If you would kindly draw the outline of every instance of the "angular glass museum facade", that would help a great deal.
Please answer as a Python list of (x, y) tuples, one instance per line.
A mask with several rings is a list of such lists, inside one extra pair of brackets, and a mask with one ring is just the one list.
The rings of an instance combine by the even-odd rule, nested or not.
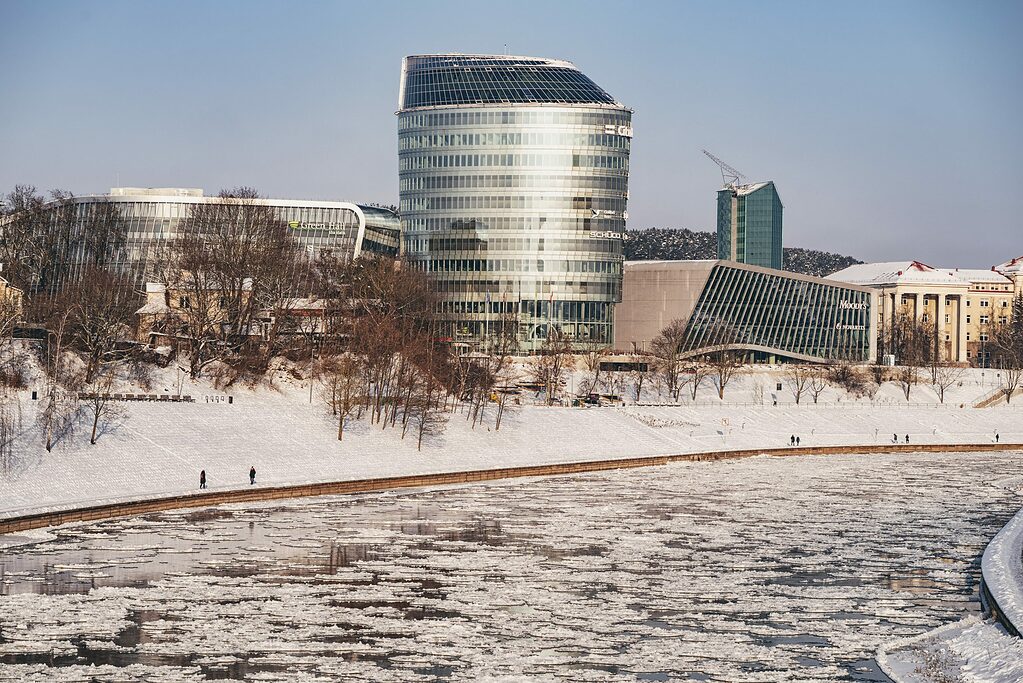
[(736, 267), (725, 262), (715, 265), (689, 319), (682, 347), (688, 351), (695, 352), (728, 344), (760, 355), (785, 357), (797, 360), (865, 362), (871, 359), (871, 317), (872, 301), (871, 292), (815, 278), (792, 277), (787, 273)]
[[(89, 264), (97, 263), (128, 276), (139, 286), (159, 276), (156, 271), (171, 241), (181, 233), (193, 207), (203, 204), (242, 201), (204, 196), (200, 189), (168, 188), (113, 188), (110, 194), (83, 196), (47, 205), (43, 221), (35, 229), (48, 232), (53, 256), (51, 269), (43, 274), (44, 282), (32, 283), (35, 290), (56, 291), (66, 282), (76, 280)], [(246, 201), (269, 205), (312, 259), (327, 251), (353, 258), (365, 253), (397, 257), (399, 249), (400, 226), (397, 214), (387, 209), (342, 202), (295, 200), (257, 199)]]
[(625, 229), (632, 113), (568, 62), (535, 58), (469, 55), (410, 56), (403, 60), (398, 117), (400, 208), (404, 257), (410, 266), (431, 275), (440, 299), (441, 337), (485, 346), (498, 326), (516, 328), (520, 351), (537, 349), (553, 328), (580, 345), (611, 344), (615, 304), (622, 298), (622, 234)]
[(685, 321), (684, 333), (679, 344), (686, 357), (697, 357), (725, 347), (753, 362), (789, 361), (822, 363), (837, 362), (866, 363), (876, 358), (873, 312), (876, 306), (875, 293), (867, 287), (723, 260), (698, 261), (641, 261), (625, 263), (624, 299), (619, 307), (615, 335), (615, 349), (627, 352), (650, 352), (658, 335), (674, 321)]
[(718, 241), (718, 258), (764, 267), (778, 269), (783, 268), (782, 224), (783, 206), (773, 181), (750, 185), (721, 188), (718, 193), (717, 229)]

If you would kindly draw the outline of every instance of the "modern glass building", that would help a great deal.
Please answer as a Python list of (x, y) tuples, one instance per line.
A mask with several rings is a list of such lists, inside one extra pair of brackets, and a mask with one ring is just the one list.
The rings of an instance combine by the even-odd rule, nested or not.
[(729, 185), (718, 191), (717, 200), (717, 228), (718, 258), (775, 269), (783, 269), (782, 224), (783, 206), (774, 183), (769, 181), (747, 185)]
[[(42, 275), (43, 282), (32, 283), (32, 288), (56, 291), (64, 281), (76, 279), (87, 265), (94, 262), (127, 275), (140, 286), (155, 276), (154, 271), (169, 243), (180, 234), (193, 208), (198, 205), (246, 201), (271, 206), (312, 259), (327, 250), (354, 258), (366, 252), (394, 257), (398, 255), (400, 224), (396, 213), (387, 209), (344, 202), (271, 199), (239, 200), (205, 196), (200, 189), (172, 188), (113, 188), (109, 194), (75, 197), (69, 200), (49, 203), (34, 230), (47, 233), (50, 250), (49, 267)], [(0, 223), (0, 234), (6, 224), (19, 218), (12, 215)]]
[(483, 346), (499, 324), (514, 323), (522, 351), (537, 348), (553, 328), (582, 345), (612, 343), (615, 304), (621, 299), (622, 237), (627, 216), (629, 156), (632, 133), (631, 112), (569, 62), (542, 58), (448, 54), (405, 57), (402, 65), (398, 118), (400, 208), (404, 254), (409, 266), (431, 274), (439, 295), (444, 337)]
[(695, 357), (725, 347), (753, 362), (799, 361), (804, 362), (867, 362), (876, 359), (875, 319), (876, 296), (868, 287), (727, 261), (646, 261), (625, 263), (624, 298), (619, 307), (614, 348), (629, 352), (650, 352), (653, 339), (674, 320), (684, 320), (686, 327), (681, 346), (686, 355)]

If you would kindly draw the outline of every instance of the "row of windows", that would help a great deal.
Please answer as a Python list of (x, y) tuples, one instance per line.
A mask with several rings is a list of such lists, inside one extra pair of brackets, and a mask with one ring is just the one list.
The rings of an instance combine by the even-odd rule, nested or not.
[(502, 292), (518, 298), (524, 295), (530, 295), (545, 299), (554, 292), (566, 295), (616, 301), (620, 300), (621, 281), (617, 279), (603, 281), (599, 280), (536, 280), (532, 279), (488, 280), (472, 278), (462, 279), (453, 279), (437, 278), (432, 281), (433, 290), (450, 300), (457, 294), (461, 298), (481, 298), (489, 293), (493, 299), (499, 298)]
[(620, 275), (622, 271), (621, 260), (573, 260), (551, 259), (435, 259), (418, 262), (417, 269), (429, 272), (495, 272), (506, 271), (523, 273), (538, 272), (556, 272), (595, 273)]
[(407, 173), (400, 178), (400, 191), (403, 193), (411, 191), (445, 189), (537, 188), (543, 189), (556, 188), (570, 188), (582, 190), (608, 190), (627, 193), (628, 177), (619, 175), (599, 175), (591, 173), (583, 175), (517, 174), (486, 175), (482, 174), (419, 174)]
[(534, 109), (510, 111), (500, 109), (427, 113), (411, 113), (399, 115), (399, 131), (422, 127), (432, 128), (456, 126), (471, 126), (475, 127), (512, 124), (519, 125), (583, 125), (587, 126), (626, 125), (631, 124), (631, 113), (620, 110), (611, 110), (595, 112), (587, 111), (561, 111), (538, 108)]
[(455, 219), (445, 218), (402, 217), (404, 232), (415, 238), (415, 233), (429, 232), (468, 231), (519, 231), (523, 232), (536, 230), (582, 232), (602, 232), (623, 233), (625, 226), (625, 219), (608, 217), (594, 218), (566, 218), (558, 217), (549, 219), (544, 216), (500, 216), (496, 217), (467, 217)]
[(627, 173), (629, 168), (629, 160), (627, 156), (617, 156), (555, 153), (537, 154), (470, 154), (403, 156), (399, 158), (399, 171), (447, 168), (506, 166), (513, 167), (566, 168), (599, 168), (617, 170)]
[(404, 135), (399, 138), (399, 151), (457, 147), (503, 146), (569, 147), (597, 147), (630, 150), (630, 138), (618, 135), (600, 134), (589, 134), (581, 132), (547, 132), (464, 133), (421, 135)]
[(456, 210), (493, 210), (506, 209), (557, 210), (588, 210), (609, 211), (619, 214), (624, 214), (626, 207), (626, 200), (622, 198), (590, 197), (569, 197), (526, 195), (487, 195), (452, 196), (448, 195), (418, 196), (401, 199), (401, 212), (437, 210), (447, 211)]
[[(557, 330), (564, 339), (581, 341), (585, 343), (606, 346), (612, 342), (611, 327), (610, 323), (575, 323), (554, 319), (535, 319), (530, 322), (519, 323), (519, 338), (537, 344), (553, 330)], [(488, 322), (477, 320), (460, 320), (439, 323), (440, 334), (454, 339), (482, 339), (493, 333), (493, 329)]]
[(607, 321), (612, 310), (609, 304), (605, 302), (549, 300), (519, 300), (517, 301), (447, 301), (439, 302), (436, 309), (438, 313), (455, 315), (464, 314), (516, 314), (530, 317), (551, 318), (555, 320), (596, 322)]
[(475, 253), (504, 252), (534, 253), (539, 251), (577, 253), (581, 256), (592, 254), (609, 254), (617, 256), (622, 255), (622, 243), (621, 239), (605, 238), (584, 238), (580, 239), (520, 238), (488, 237), (484, 239), (469, 237), (463, 238), (443, 237), (405, 239), (406, 252), (411, 259), (418, 254), (434, 254), (446, 251), (455, 251)]
[[(901, 302), (905, 305), (911, 303), (914, 299), (915, 295), (911, 294), (903, 294), (901, 297)], [(991, 301), (988, 299), (981, 299), (978, 303), (981, 308), (991, 307)], [(1006, 308), (1010, 305), (1008, 300), (1002, 300), (1000, 303), (1002, 308)], [(955, 301), (952, 297), (946, 296), (945, 303), (947, 304), (951, 304)], [(971, 307), (972, 303), (972, 299), (966, 298), (965, 301), (965, 307)], [(931, 299), (927, 298), (923, 300), (923, 306), (929, 306)]]

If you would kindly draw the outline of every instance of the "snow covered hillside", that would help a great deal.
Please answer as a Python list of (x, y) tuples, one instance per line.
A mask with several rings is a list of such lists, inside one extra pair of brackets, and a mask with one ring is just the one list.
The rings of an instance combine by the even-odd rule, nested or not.
[(206, 381), (191, 382), (171, 368), (158, 375), (149, 394), (180, 393), (192, 396), (193, 402), (121, 402), (122, 411), (91, 446), (87, 427), (60, 442), (47, 454), (34, 416), (40, 402), (30, 400), (31, 388), (19, 392), (22, 428), (2, 478), (1, 516), (9, 516), (94, 503), (187, 492), (198, 488), (199, 470), (206, 470), (211, 490), (248, 486), (249, 467), (256, 467), (258, 486), (716, 450), (787, 446), (795, 435), (802, 446), (886, 443), (910, 435), (911, 443), (988, 443), (998, 432), (1003, 443), (1023, 443), (1023, 411), (1018, 404), (973, 410), (970, 402), (994, 388), (975, 372), (950, 391), (943, 406), (929, 387), (917, 386), (908, 404), (897, 386), (885, 385), (873, 400), (855, 399), (830, 387), (816, 405), (805, 395), (798, 407), (789, 391), (776, 389), (783, 372), (759, 369), (730, 383), (722, 403), (709, 383), (700, 389), (697, 402), (680, 405), (634, 405), (576, 408), (535, 406), (529, 394), (510, 407), (499, 431), (494, 428), (492, 409), (474, 429), (461, 411), (448, 415), (446, 429), (425, 439), (422, 451), (417, 451), (414, 435), (402, 440), (399, 428), (352, 422), (342, 443), (319, 391), (293, 375), (283, 373), (273, 388), (216, 390)]

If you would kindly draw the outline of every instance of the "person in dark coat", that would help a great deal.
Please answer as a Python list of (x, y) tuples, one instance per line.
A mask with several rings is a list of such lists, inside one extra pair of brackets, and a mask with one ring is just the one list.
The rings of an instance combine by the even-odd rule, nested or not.
[(199, 489), (203, 489), (207, 488), (206, 481), (206, 475), (205, 470), (201, 470), (199, 479), (200, 483)]
[(793, 434), (790, 438), (790, 445), (794, 446), (796, 441), (796, 438)]
[(906, 444), (910, 443), (910, 438), (909, 434), (906, 434), (905, 439)]
[(250, 469), (249, 475), (250, 481), (250, 485), (253, 485), (255, 483), (256, 471), (253, 465)]
[(800, 437), (798, 436), (796, 436), (796, 446), (799, 446), (800, 444)]

